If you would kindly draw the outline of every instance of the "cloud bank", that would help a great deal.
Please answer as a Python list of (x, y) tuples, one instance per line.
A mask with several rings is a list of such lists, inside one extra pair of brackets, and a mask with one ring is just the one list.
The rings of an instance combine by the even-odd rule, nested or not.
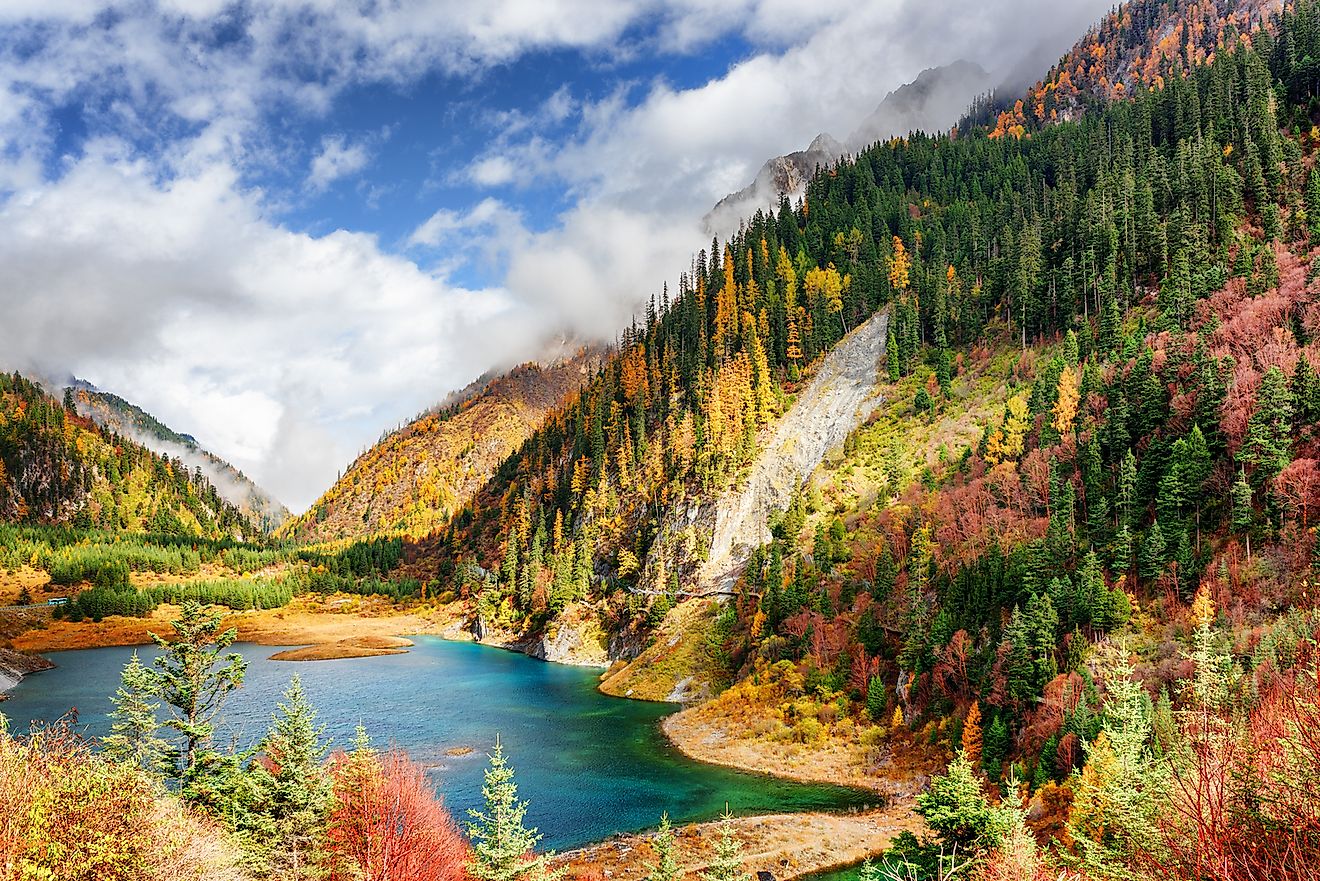
[[(486, 3), (176, 0), (13, 0), (0, 6), (0, 315), (0, 363), (82, 376), (139, 404), (229, 460), (298, 511), (310, 503), (356, 452), (390, 427), (486, 370), (530, 357), (553, 334), (607, 339), (704, 244), (699, 220), (718, 198), (745, 185), (765, 158), (803, 147), (819, 130), (848, 131), (889, 91), (927, 67), (964, 57), (1001, 72), (1046, 41), (1041, 70), (1109, 3), (990, 0), (974, 11), (952, 0), (882, 2), (510, 0)], [(313, 195), (375, 173), (377, 143), (341, 133), (342, 96), (365, 83), (410, 84), (435, 71), (470, 82), (552, 52), (576, 53), (580, 64), (607, 71), (604, 94), (578, 94), (565, 83), (531, 112), (491, 105), (480, 109), (487, 147), (435, 186), (465, 186), (479, 193), (465, 209), (439, 208), (396, 243), (352, 228), (314, 235), (287, 223), (288, 194), (267, 192), (254, 182), (272, 169), (290, 168)], [(729, 38), (741, 45), (737, 59), (715, 59), (713, 75), (685, 88), (661, 76), (629, 78), (630, 64), (642, 56), (705, 59)], [(286, 120), (320, 120), (332, 130), (307, 148), (285, 136)], [(549, 188), (557, 194), (554, 221), (533, 223), (523, 199)], [(469, 260), (494, 268), (495, 281), (476, 288), (455, 281)], [(1023, 20), (1037, 24), (1030, 41), (1021, 35)]]

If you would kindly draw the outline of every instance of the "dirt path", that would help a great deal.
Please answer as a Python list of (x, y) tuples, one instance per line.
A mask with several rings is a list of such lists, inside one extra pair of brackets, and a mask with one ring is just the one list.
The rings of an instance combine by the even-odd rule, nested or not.
[(763, 444), (744, 486), (730, 490), (719, 499), (709, 557), (699, 571), (697, 591), (732, 588), (751, 550), (770, 541), (767, 520), (773, 512), (785, 510), (795, 492), (832, 448), (842, 443), (874, 406), (880, 380), (879, 361), (884, 353), (888, 327), (888, 311), (882, 311), (847, 335), (826, 358), (815, 375)]

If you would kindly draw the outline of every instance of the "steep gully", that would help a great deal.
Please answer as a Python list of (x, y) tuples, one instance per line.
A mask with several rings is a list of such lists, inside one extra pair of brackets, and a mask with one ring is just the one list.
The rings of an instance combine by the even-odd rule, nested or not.
[(855, 329), (827, 356), (810, 382), (764, 442), (744, 485), (724, 493), (717, 502), (713, 535), (708, 558), (700, 567), (694, 593), (731, 591), (752, 550), (772, 539), (767, 524), (772, 513), (785, 510), (795, 492), (827, 454), (864, 420), (878, 400), (879, 362), (884, 353), (888, 328), (888, 313), (886, 309)]

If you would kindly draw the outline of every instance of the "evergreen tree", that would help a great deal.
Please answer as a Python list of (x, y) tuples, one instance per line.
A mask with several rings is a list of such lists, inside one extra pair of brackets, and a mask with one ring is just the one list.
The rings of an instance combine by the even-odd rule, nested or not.
[(1246, 546), (1249, 560), (1251, 555), (1251, 540), (1250, 531), (1254, 523), (1253, 493), (1245, 475), (1245, 468), (1241, 468), (1231, 490), (1232, 507), (1231, 524), (1234, 530), (1245, 533), (1246, 537)]
[(678, 881), (681, 874), (674, 851), (674, 833), (667, 812), (662, 817), (658, 830), (651, 840), (651, 844), (656, 856), (656, 863), (650, 868), (645, 881)]
[(1251, 483), (1258, 488), (1265, 485), (1280, 473), (1290, 460), (1292, 424), (1292, 401), (1286, 378), (1278, 367), (1271, 367), (1264, 373), (1257, 396), (1256, 407), (1248, 422), (1245, 438), (1237, 456), (1238, 461), (1251, 469)]
[(237, 638), (237, 629), (220, 630), (222, 615), (209, 613), (196, 600), (183, 603), (180, 618), (171, 622), (176, 634), (172, 641), (153, 633), (151, 637), (162, 653), (153, 661), (151, 693), (160, 697), (171, 710), (171, 718), (164, 724), (181, 735), (182, 745), (173, 746), (168, 753), (175, 775), (186, 782), (198, 765), (199, 752), (209, 744), (214, 733), (213, 721), (230, 693), (241, 686), (246, 672), (246, 661), (236, 653), (220, 656)]
[(868, 712), (873, 722), (877, 722), (882, 719), (886, 702), (883, 679), (879, 675), (870, 677), (867, 690), (866, 703)]
[(498, 738), (484, 780), (482, 791), (485, 811), (469, 810), (468, 833), (473, 845), (467, 874), (478, 881), (555, 881), (563, 876), (564, 870), (550, 870), (547, 866), (548, 855), (532, 855), (541, 838), (535, 828), (529, 829), (523, 825), (528, 803), (518, 801), (513, 769), (506, 760)]
[(1307, 217), (1307, 226), (1313, 238), (1320, 238), (1320, 169), (1313, 168), (1308, 175), (1305, 190), (1305, 205)]
[(1138, 571), (1142, 578), (1153, 579), (1163, 574), (1167, 557), (1167, 547), (1160, 524), (1156, 520), (1147, 531), (1139, 552)]
[(901, 358), (893, 319), (891, 319), (888, 326), (888, 333), (885, 353), (888, 375), (891, 382), (897, 382), (901, 377), (901, 368), (900, 364)]
[(720, 837), (715, 846), (715, 854), (707, 869), (699, 874), (701, 881), (752, 881), (752, 877), (745, 869), (742, 854), (742, 843), (734, 836), (733, 815), (727, 811), (721, 818)]
[(964, 852), (973, 852), (991, 849), (999, 845), (1018, 819), (1016, 812), (1006, 806), (995, 806), (990, 804), (966, 754), (960, 750), (945, 775), (933, 777), (928, 789), (916, 797), (917, 811), (945, 846)]
[(998, 712), (989, 728), (985, 730), (983, 737), (983, 766), (986, 772), (994, 778), (998, 778), (1003, 763), (1007, 756), (1010, 742), (1010, 736), (1003, 712)]
[(1130, 449), (1126, 449), (1119, 470), (1118, 484), (1117, 511), (1119, 516), (1118, 527), (1133, 526), (1132, 518), (1135, 512), (1136, 498), (1137, 469), (1135, 457)]
[(267, 762), (255, 767), (260, 791), (260, 810), (271, 820), (273, 833), (271, 863), (281, 877), (295, 879), (307, 877), (330, 804), (331, 784), (321, 768), (327, 749), (322, 740), (325, 728), (316, 726), (316, 713), (306, 698), (299, 676), (295, 675), (284, 693), (284, 699), (260, 748)]
[(121, 673), (121, 684), (112, 700), (115, 708), (110, 715), (112, 733), (102, 740), (103, 752), (113, 761), (134, 764), (155, 777), (165, 774), (169, 767), (167, 755), (168, 742), (158, 735), (161, 727), (156, 714), (160, 703), (151, 701), (155, 686), (150, 670), (141, 664), (136, 651)]

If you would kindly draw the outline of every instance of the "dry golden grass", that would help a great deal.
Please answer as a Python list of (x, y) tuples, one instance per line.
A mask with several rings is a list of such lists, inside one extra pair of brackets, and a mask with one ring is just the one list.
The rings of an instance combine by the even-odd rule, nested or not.
[[(333, 595), (329, 597), (310, 596), (298, 597), (290, 605), (280, 609), (232, 613), (226, 617), (226, 625), (237, 627), (240, 641), (276, 646), (323, 646), (356, 639), (437, 633), (448, 623), (448, 613), (424, 609), (404, 613), (384, 598)], [(109, 617), (101, 622), (52, 621), (43, 629), (29, 630), (11, 639), (12, 648), (27, 651), (55, 651), (96, 647), (149, 644), (151, 632), (164, 635), (172, 632), (169, 622), (179, 614), (179, 607), (163, 604), (150, 616), (142, 618)]]
[[(782, 880), (852, 864), (886, 850), (901, 831), (921, 831), (922, 823), (906, 805), (852, 814), (805, 813), (764, 815), (734, 819), (735, 834), (743, 844), (746, 869), (751, 872), (767, 871)], [(559, 856), (555, 864), (570, 867), (570, 876), (587, 873), (617, 881), (638, 881), (645, 878), (655, 857), (648, 834), (622, 836)], [(684, 877), (693, 877), (708, 866), (720, 833), (718, 822), (685, 826), (676, 830), (675, 852)]]
[(412, 641), (400, 637), (388, 636), (360, 636), (329, 643), (282, 651), (272, 655), (270, 660), (307, 661), (367, 657), (405, 653), (406, 648), (415, 645)]
[(44, 602), (48, 597), (63, 595), (67, 588), (49, 584), (49, 575), (45, 571), (24, 566), (10, 573), (0, 568), (0, 605), (13, 605), (18, 603), (21, 592), (26, 588), (31, 595), (33, 602)]

